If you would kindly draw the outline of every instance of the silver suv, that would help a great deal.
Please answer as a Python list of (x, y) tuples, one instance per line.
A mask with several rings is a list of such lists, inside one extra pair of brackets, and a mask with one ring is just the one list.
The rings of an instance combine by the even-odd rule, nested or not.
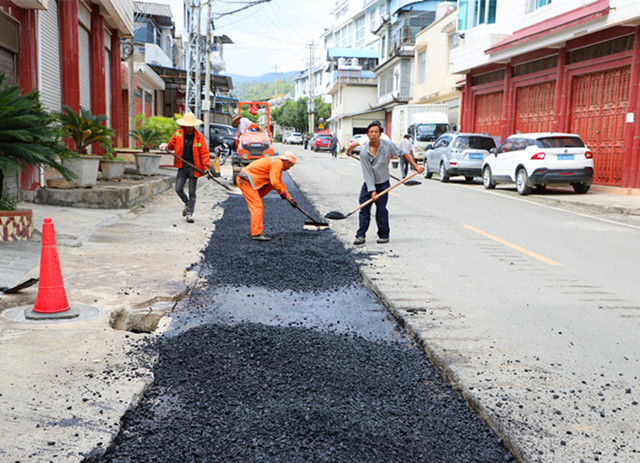
[(487, 134), (447, 132), (439, 137), (433, 145), (427, 145), (425, 154), (423, 174), (425, 178), (431, 178), (433, 174), (437, 172), (441, 182), (448, 182), (451, 176), (464, 176), (467, 182), (471, 182), (475, 176), (482, 176), (482, 167), (484, 160), (489, 154), (490, 150), (496, 147), (494, 139)]

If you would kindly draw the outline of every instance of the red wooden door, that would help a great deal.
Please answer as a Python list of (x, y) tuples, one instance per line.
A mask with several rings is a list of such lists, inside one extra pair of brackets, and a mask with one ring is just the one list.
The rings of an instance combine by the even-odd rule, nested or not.
[(572, 79), (570, 123), (570, 131), (580, 135), (594, 154), (594, 168), (595, 172), (594, 183), (617, 186), (621, 184), (623, 162), (626, 112), (627, 113), (630, 76), (630, 67), (624, 67), (585, 75), (577, 76)]
[(503, 92), (498, 92), (482, 95), (477, 95), (475, 103), (475, 113), (474, 132), (485, 132), (493, 136), (501, 136), (501, 120)]
[(516, 130), (523, 133), (534, 132), (545, 132), (551, 130), (554, 117), (554, 111), (555, 81), (549, 81), (516, 89), (515, 126)]

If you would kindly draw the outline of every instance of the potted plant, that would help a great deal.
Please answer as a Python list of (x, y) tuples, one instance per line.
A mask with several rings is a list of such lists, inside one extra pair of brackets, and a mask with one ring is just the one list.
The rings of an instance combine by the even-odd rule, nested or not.
[(149, 153), (151, 149), (158, 146), (162, 134), (156, 129), (148, 125), (148, 121), (144, 120), (144, 116), (136, 116), (136, 128), (130, 133), (136, 140), (142, 149), (142, 153), (134, 153), (135, 157), (137, 170), (140, 175), (153, 175), (158, 172), (162, 155)]
[(100, 164), (100, 169), (102, 173), (102, 178), (105, 180), (121, 180), (124, 174), (127, 161), (116, 154), (112, 147), (108, 147), (106, 153), (102, 157)]
[[(25, 240), (30, 238), (33, 232), (32, 211), (28, 209), (18, 209), (19, 196), (19, 186), (18, 173), (21, 168), (36, 167), (50, 167), (58, 171), (67, 180), (73, 179), (73, 173), (59, 162), (60, 158), (65, 160), (75, 156), (62, 142), (56, 116), (46, 111), (39, 101), (38, 92), (34, 90), (29, 93), (22, 94), (23, 89), (16, 85), (2, 87), (5, 79), (4, 73), (0, 73), (0, 215), (0, 240)], [(11, 188), (6, 186), (11, 183)]]
[(94, 156), (89, 154), (89, 147), (95, 143), (108, 150), (112, 145), (113, 129), (106, 127), (103, 122), (108, 118), (104, 115), (94, 115), (88, 110), (80, 106), (80, 113), (76, 112), (64, 104), (63, 109), (59, 114), (59, 119), (61, 123), (63, 136), (72, 140), (75, 145), (75, 151), (79, 156), (69, 161), (65, 159), (64, 164), (77, 175), (77, 180), (73, 181), (74, 186), (90, 187), (96, 184), (97, 174), (101, 156)]

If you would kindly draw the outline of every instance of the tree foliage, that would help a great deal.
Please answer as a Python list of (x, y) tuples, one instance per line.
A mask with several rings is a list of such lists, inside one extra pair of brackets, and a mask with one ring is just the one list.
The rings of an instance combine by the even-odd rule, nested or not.
[[(308, 129), (309, 118), (308, 109), (308, 98), (303, 98), (297, 101), (288, 100), (284, 105), (271, 110), (271, 116), (273, 120), (283, 127), (292, 127), (301, 132), (306, 132)], [(317, 130), (320, 118), (326, 120), (330, 117), (331, 111), (331, 105), (324, 102), (322, 97), (316, 97), (315, 102), (315, 116), (314, 120), (315, 126), (312, 131)]]
[[(264, 101), (273, 98), (276, 92), (275, 81), (255, 81), (251, 82), (243, 82), (234, 84), (233, 95), (241, 101)], [(287, 80), (279, 80), (277, 83), (277, 94), (280, 96), (285, 95), (292, 91), (294, 85), (292, 80), (290, 78)]]
[(56, 115), (46, 111), (39, 101), (38, 92), (34, 90), (26, 94), (22, 94), (22, 88), (16, 85), (4, 86), (5, 75), (0, 72), (0, 198), (2, 194), (2, 182), (5, 174), (15, 169), (28, 166), (45, 167), (51, 167), (58, 171), (68, 180), (72, 179), (74, 175), (60, 163), (60, 160), (75, 156), (62, 141), (60, 129)]

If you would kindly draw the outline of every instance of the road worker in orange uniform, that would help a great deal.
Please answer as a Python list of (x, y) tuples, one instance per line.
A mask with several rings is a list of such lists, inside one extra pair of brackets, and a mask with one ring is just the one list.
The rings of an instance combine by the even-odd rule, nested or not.
[(241, 190), (246, 201), (251, 215), (251, 238), (260, 241), (268, 241), (272, 238), (263, 234), (263, 213), (264, 207), (262, 198), (271, 191), (275, 189), (282, 199), (288, 200), (294, 209), (298, 205), (288, 192), (282, 180), (282, 173), (292, 167), (297, 161), (296, 156), (289, 152), (285, 152), (282, 156), (264, 157), (252, 162), (240, 171), (235, 182)]
[[(173, 135), (168, 144), (159, 145), (161, 150), (175, 151), (174, 167), (178, 168), (176, 177), (175, 190), (184, 204), (182, 213), (188, 223), (194, 223), (193, 216), (196, 200), (197, 179), (204, 174), (200, 172), (208, 170), (211, 165), (209, 150), (204, 135), (195, 128), (203, 123), (191, 112), (186, 112), (183, 117), (176, 121), (180, 127)], [(184, 192), (185, 183), (188, 183), (188, 197)], [(194, 169), (190, 164), (195, 165), (197, 169)]]

